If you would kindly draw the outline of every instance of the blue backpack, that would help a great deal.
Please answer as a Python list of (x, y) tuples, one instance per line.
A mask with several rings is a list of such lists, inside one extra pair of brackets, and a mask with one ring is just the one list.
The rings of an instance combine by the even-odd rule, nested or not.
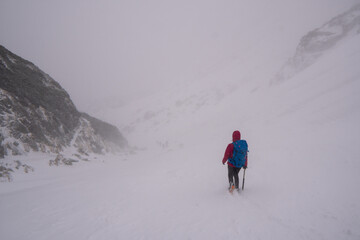
[(229, 159), (228, 158), (228, 162), (235, 166), (235, 167), (240, 168), (244, 166), (246, 160), (246, 156), (248, 151), (248, 145), (246, 141), (244, 140), (239, 140), (237, 141), (232, 143), (234, 147), (233, 152), (233, 157)]

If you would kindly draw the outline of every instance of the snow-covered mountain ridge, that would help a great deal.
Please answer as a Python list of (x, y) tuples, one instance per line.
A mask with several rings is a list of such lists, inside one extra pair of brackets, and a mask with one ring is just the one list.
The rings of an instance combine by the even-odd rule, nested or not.
[(0, 45), (0, 141), (0, 158), (12, 155), (21, 155), (33, 151), (38, 151), (46, 153), (60, 153), (69, 148), (74, 148), (74, 154), (102, 153), (119, 151), (127, 146), (127, 142), (116, 127), (94, 118), (84, 113), (79, 113), (66, 91), (55, 81), (48, 75), (42, 71), (32, 63), (17, 56)]
[[(267, 112), (264, 108), (280, 115), (293, 113), (307, 107), (317, 99), (328, 99), (329, 93), (340, 92), (349, 85), (356, 84), (357, 74), (354, 70), (356, 62), (351, 59), (358, 53), (355, 47), (360, 31), (360, 3), (342, 14), (330, 20), (321, 27), (314, 30), (302, 37), (294, 55), (284, 66), (275, 77), (269, 76), (265, 79), (254, 81), (256, 85), (251, 82), (242, 83), (242, 85), (235, 81), (227, 81), (223, 79), (214, 82), (214, 75), (189, 85), (175, 88), (165, 93), (139, 100), (123, 108), (111, 110), (111, 115), (115, 112), (121, 112), (126, 116), (117, 123), (127, 135), (137, 141), (142, 133), (149, 132), (153, 129), (157, 132), (161, 132), (166, 128), (167, 133), (173, 132), (180, 125), (188, 123), (191, 125), (200, 119), (196, 116), (203, 116), (204, 112), (210, 115), (206, 118), (213, 119), (220, 115), (230, 115), (234, 104), (239, 101), (239, 111), (244, 113), (240, 119), (254, 119), (253, 113)], [(269, 80), (273, 84), (283, 82), (291, 77), (295, 78), (294, 82), (278, 87), (267, 87)], [(311, 115), (313, 117), (317, 116), (322, 119), (312, 120), (320, 122), (324, 117), (319, 114), (322, 110)], [(324, 103), (322, 109), (333, 110)], [(100, 113), (110, 119), (110, 114), (105, 112)], [(325, 73), (330, 71), (335, 73), (330, 77)], [(263, 118), (267, 119), (273, 115), (269, 114)], [(337, 59), (329, 60), (340, 56), (341, 60)], [(234, 65), (233, 68), (240, 67), (242, 65)], [(291, 91), (287, 88), (293, 84)], [(299, 97), (292, 96), (295, 92), (295, 96), (301, 93)], [(154, 133), (150, 139), (156, 138)], [(155, 141), (162, 142), (161, 138)], [(243, 75), (247, 74), (245, 68)], [(282, 102), (280, 96), (284, 96)], [(293, 99), (293, 103), (287, 99)], [(333, 52), (340, 48), (335, 54)], [(316, 67), (310, 68), (313, 64)]]
[(359, 3), (346, 12), (332, 19), (319, 28), (311, 31), (302, 38), (297, 48), (294, 56), (288, 60), (282, 68), (271, 81), (272, 84), (278, 83), (286, 80), (313, 64), (319, 58), (338, 44), (360, 33), (360, 5)]

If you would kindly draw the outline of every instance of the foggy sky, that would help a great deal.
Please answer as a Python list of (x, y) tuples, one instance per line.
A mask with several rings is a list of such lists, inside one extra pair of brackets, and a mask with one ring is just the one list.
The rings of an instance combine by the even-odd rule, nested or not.
[(235, 59), (239, 62), (239, 69), (257, 66), (265, 66), (264, 62), (273, 62), (275, 68), (292, 55), (301, 37), (309, 31), (320, 26), (332, 17), (346, 10), (358, 1), (354, 0), (219, 0), (184, 0), (174, 1), (168, 0), (138, 1), (134, 0), (118, 1), (94, 1), (0, 0), (0, 43), (16, 54), (34, 63), (61, 84), (69, 93), (79, 110), (91, 113), (108, 104), (117, 105), (157, 91), (165, 91), (169, 86), (194, 80)]

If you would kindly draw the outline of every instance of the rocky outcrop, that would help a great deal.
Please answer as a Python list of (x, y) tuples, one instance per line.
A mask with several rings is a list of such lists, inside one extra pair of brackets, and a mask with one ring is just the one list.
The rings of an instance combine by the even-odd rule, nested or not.
[(293, 57), (289, 59), (281, 69), (271, 81), (271, 84), (279, 83), (291, 78), (291, 77), (305, 69), (317, 61), (316, 60), (344, 39), (360, 33), (360, 5), (359, 3), (346, 12), (332, 19), (321, 27), (309, 32), (309, 33), (302, 38)]
[(86, 114), (78, 112), (69, 95), (60, 85), (47, 74), (42, 71), (32, 63), (12, 53), (2, 46), (0, 46), (0, 158), (9, 155), (19, 155), (31, 151), (37, 151), (59, 153), (65, 149), (73, 147), (81, 154), (115, 152), (120, 151), (127, 146), (127, 142), (116, 127), (92, 117)]

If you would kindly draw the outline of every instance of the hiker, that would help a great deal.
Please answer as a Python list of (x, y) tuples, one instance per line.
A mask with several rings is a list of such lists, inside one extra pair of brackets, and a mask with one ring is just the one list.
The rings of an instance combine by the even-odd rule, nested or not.
[(222, 162), (223, 164), (228, 163), (228, 171), (229, 187), (229, 191), (233, 192), (234, 188), (238, 191), (239, 191), (239, 178), (238, 174), (242, 167), (245, 169), (247, 168), (247, 158), (248, 146), (246, 141), (245, 140), (241, 140), (241, 136), (240, 131), (236, 130), (237, 131), (234, 131), (232, 136), (233, 138), (233, 142), (228, 145), (225, 152)]

